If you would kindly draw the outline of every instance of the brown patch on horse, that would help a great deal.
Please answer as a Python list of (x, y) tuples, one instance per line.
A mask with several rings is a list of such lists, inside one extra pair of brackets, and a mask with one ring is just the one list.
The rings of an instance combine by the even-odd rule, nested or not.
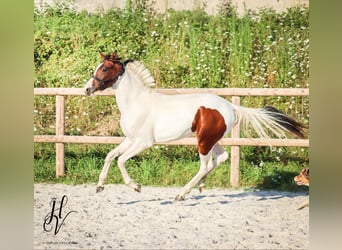
[(196, 114), (192, 123), (191, 131), (196, 133), (198, 144), (198, 148), (199, 152), (203, 155), (207, 155), (212, 148), (223, 136), (226, 129), (226, 125), (223, 117), (216, 109), (212, 109), (201, 106), (198, 110)]

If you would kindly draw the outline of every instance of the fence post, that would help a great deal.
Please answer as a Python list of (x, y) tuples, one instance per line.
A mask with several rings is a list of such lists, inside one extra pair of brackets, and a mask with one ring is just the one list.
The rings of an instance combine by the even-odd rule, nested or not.
[[(63, 136), (64, 134), (64, 120), (65, 98), (63, 95), (56, 95), (56, 135), (59, 136)], [(60, 177), (64, 175), (65, 170), (64, 161), (64, 143), (56, 143), (56, 177)]]
[[(239, 185), (239, 179), (240, 173), (239, 173), (240, 153), (240, 146), (231, 146), (231, 161), (230, 180), (230, 185), (233, 187), (238, 187)], [(236, 124), (232, 127), (231, 138), (240, 138), (240, 128), (241, 127)], [(240, 97), (238, 96), (233, 96), (232, 99), (232, 103), (236, 105), (240, 105)]]

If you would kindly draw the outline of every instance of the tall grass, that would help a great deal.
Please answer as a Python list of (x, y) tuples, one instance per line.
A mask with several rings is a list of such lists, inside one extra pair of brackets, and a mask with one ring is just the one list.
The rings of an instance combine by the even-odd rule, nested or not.
[[(234, 8), (229, 5), (221, 5), (220, 15), (212, 16), (208, 15), (201, 9), (190, 11), (178, 11), (170, 10), (163, 14), (156, 14), (146, 1), (132, 1), (131, 9), (122, 10), (116, 9), (107, 12), (99, 12), (95, 14), (84, 12), (77, 12), (69, 6), (60, 4), (53, 8), (47, 6), (34, 12), (34, 58), (35, 72), (34, 87), (83, 87), (84, 83), (90, 78), (99, 62), (98, 50), (105, 52), (116, 51), (123, 59), (130, 58), (141, 61), (151, 71), (157, 82), (157, 87), (169, 88), (212, 87), (309, 87), (309, 39), (308, 8), (294, 7), (283, 13), (277, 15), (273, 10), (265, 9), (258, 13), (250, 12), (245, 16), (239, 17)], [(131, 172), (147, 184), (164, 185), (180, 185), (190, 178), (198, 167), (195, 147), (169, 147), (163, 146), (146, 152), (132, 160), (129, 167)], [(68, 97), (66, 108), (66, 134), (75, 135), (123, 135), (118, 126), (119, 113), (113, 97), (88, 98), (84, 97)], [(242, 147), (242, 184), (257, 186), (279, 166), (285, 170), (289, 165), (293, 174), (308, 163), (308, 154), (306, 149), (297, 148), (283, 149), (283, 152), (292, 152), (283, 157), (280, 153), (264, 148), (248, 160), (246, 156), (255, 151), (256, 147)], [(96, 180), (105, 155), (113, 146), (103, 145), (68, 145), (68, 153), (66, 158), (67, 176), (56, 181), (68, 181), (72, 183), (87, 182)], [(243, 105), (253, 107), (272, 105), (306, 124), (309, 118), (308, 105), (308, 97), (271, 97), (265, 98), (249, 97), (241, 99)], [(34, 100), (34, 134), (55, 134), (54, 97), (36, 96)], [(54, 157), (53, 144), (35, 144), (35, 181), (54, 181)], [(214, 185), (223, 186), (227, 185), (229, 165), (213, 173), (208, 181)], [(113, 168), (111, 176), (115, 176), (110, 181), (121, 182), (119, 173)], [(261, 165), (260, 157), (263, 153), (270, 156), (266, 163)], [(135, 165), (143, 165), (136, 169)], [(274, 158), (278, 154), (279, 160)]]

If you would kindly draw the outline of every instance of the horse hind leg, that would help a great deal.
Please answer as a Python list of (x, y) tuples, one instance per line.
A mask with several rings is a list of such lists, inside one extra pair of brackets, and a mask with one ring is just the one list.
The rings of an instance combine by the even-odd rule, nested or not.
[(208, 169), (214, 169), (213, 164), (214, 164), (212, 159), (210, 159), (206, 168), (206, 172), (204, 176), (199, 180), (198, 184), (199, 192), (202, 193), (202, 192), (205, 188), (206, 187), (205, 182), (207, 178), (207, 177), (211, 171)]
[(228, 153), (224, 150), (222, 146), (220, 146), (217, 142), (214, 146), (213, 150), (214, 156), (214, 161), (215, 167), (219, 166), (219, 164), (220, 164), (227, 160), (229, 157)]
[(184, 200), (185, 198), (185, 194), (189, 193), (193, 187), (194, 186), (199, 182), (199, 180), (203, 178), (203, 177), (207, 172), (207, 166), (209, 161), (212, 161), (211, 156), (212, 158), (211, 152), (206, 155), (204, 155), (200, 154), (200, 161), (201, 163), (200, 168), (196, 175), (185, 185), (180, 193), (176, 196), (175, 200), (180, 201)]
[(205, 188), (205, 182), (207, 178), (208, 175), (217, 167), (222, 163), (228, 159), (229, 157), (228, 153), (223, 149), (224, 148), (217, 143), (216, 143), (213, 148), (213, 161), (212, 167), (208, 166), (207, 172), (205, 176), (199, 181), (199, 188), (200, 194)]
[(204, 180), (208, 173), (214, 169), (217, 162), (213, 164), (212, 156), (212, 152), (214, 148), (215, 148), (218, 153), (222, 155), (218, 158), (221, 162), (224, 158), (222, 150), (219, 146), (214, 147), (220, 139), (224, 136), (227, 127), (223, 117), (216, 109), (212, 109), (201, 106), (195, 115), (191, 128), (192, 132), (196, 131), (196, 135), (198, 143), (198, 149), (200, 156), (201, 164), (200, 169), (193, 179), (183, 188), (180, 194), (176, 196), (176, 200), (184, 200), (185, 194), (190, 192), (192, 187), (198, 183), (202, 184), (201, 180)]

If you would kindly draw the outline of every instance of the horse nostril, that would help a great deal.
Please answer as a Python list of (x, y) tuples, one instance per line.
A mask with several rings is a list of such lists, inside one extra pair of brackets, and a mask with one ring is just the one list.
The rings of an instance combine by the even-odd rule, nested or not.
[(86, 88), (85, 90), (85, 94), (90, 95), (91, 89), (92, 88)]

